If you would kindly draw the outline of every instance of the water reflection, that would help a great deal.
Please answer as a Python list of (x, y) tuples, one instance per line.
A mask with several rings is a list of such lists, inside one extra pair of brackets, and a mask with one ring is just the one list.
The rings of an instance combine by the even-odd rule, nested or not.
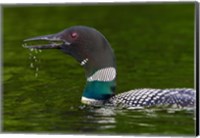
[(116, 126), (116, 118), (115, 120), (116, 115), (116, 111), (114, 109), (101, 107), (102, 108), (87, 109), (87, 114), (83, 117), (84, 121), (82, 122), (86, 123), (86, 127), (85, 125), (84, 128), (88, 128), (89, 129), (90, 127), (90, 130), (94, 130), (95, 128), (96, 132), (103, 130), (107, 130), (114, 129)]
[(140, 132), (144, 134), (157, 133), (158, 135), (158, 129), (163, 129), (163, 131), (167, 131), (164, 133), (172, 133), (172, 132), (168, 130), (166, 126), (170, 125), (172, 123), (169, 118), (175, 118), (177, 119), (173, 121), (174, 132), (176, 132), (177, 125), (181, 124), (180, 123), (184, 124), (191, 125), (188, 121), (183, 122), (179, 119), (182, 114), (188, 114), (188, 117), (192, 114), (185, 110), (185, 111), (181, 110), (165, 109), (130, 109), (116, 109), (108, 107), (94, 108), (83, 108), (80, 110), (85, 112), (85, 114), (82, 118), (82, 120), (79, 125), (81, 125), (81, 131), (86, 132), (93, 133), (99, 133), (103, 132), (106, 133), (110, 133), (108, 134), (115, 132), (120, 133), (124, 133), (124, 132), (132, 134)]
[(115, 113), (113, 109), (104, 108), (100, 108), (98, 109), (97, 109), (93, 111), (96, 118), (95, 122), (99, 124), (101, 124), (99, 128), (100, 129), (106, 129), (115, 128), (116, 126), (116, 118), (115, 120), (116, 112)]

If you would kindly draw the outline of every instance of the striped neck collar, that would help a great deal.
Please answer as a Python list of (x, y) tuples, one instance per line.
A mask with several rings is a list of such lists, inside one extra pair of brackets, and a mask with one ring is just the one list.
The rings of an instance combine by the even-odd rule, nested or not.
[(92, 75), (87, 78), (87, 83), (83, 93), (81, 101), (83, 102), (81, 103), (92, 105), (102, 103), (108, 99), (112, 96), (115, 90), (116, 85), (115, 81), (116, 77), (116, 69), (113, 67), (109, 67), (105, 68), (98, 70)]
[(97, 71), (92, 75), (89, 77), (87, 79), (88, 82), (97, 81), (101, 81), (105, 82), (112, 81), (116, 78), (116, 69), (113, 67), (107, 67), (109, 68), (104, 68)]

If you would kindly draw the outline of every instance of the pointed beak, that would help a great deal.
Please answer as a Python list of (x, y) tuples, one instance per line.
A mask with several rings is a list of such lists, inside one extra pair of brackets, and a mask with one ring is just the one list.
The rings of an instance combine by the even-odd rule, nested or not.
[[(62, 38), (62, 34), (58, 33), (59, 34), (54, 34), (42, 36), (35, 37), (27, 39), (26, 38), (23, 42), (23, 46), (24, 48), (35, 49), (61, 49), (63, 45), (70, 45), (70, 43), (63, 39)], [(37, 44), (32, 44), (35, 43)]]

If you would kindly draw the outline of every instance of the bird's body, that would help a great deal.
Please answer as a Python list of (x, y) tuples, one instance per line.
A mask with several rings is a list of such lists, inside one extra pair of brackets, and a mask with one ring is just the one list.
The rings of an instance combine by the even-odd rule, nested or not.
[[(190, 107), (195, 106), (195, 90), (188, 88), (164, 89), (154, 89), (150, 88), (131, 90), (127, 92), (122, 93), (115, 95), (116, 81), (116, 75), (117, 77), (115, 58), (114, 53), (109, 43), (106, 39), (101, 33), (94, 29), (89, 27), (81, 26), (74, 26), (56, 34), (44, 36), (37, 37), (25, 40), (25, 42), (31, 41), (42, 40), (47, 40), (51, 44), (31, 46), (26, 46), (26, 48), (37, 49), (59, 49), (65, 53), (70, 55), (76, 59), (85, 70), (86, 74), (87, 82), (81, 99), (82, 103), (92, 105), (100, 105), (109, 104), (114, 106), (131, 107), (140, 107), (163, 106)], [(57, 40), (60, 43), (56, 43)]]
[[(185, 88), (163, 89), (141, 88), (143, 89), (136, 89), (125, 92), (115, 95), (114, 95), (109, 98), (105, 98), (108, 100), (99, 100), (98, 97), (94, 97), (90, 95), (85, 95), (85, 97), (83, 93), (82, 101), (83, 103), (91, 105), (96, 105), (108, 104), (113, 106), (128, 107), (149, 107), (154, 106), (177, 107), (193, 107), (195, 103), (195, 93), (194, 89)], [(96, 82), (96, 83), (100, 81), (106, 85), (110, 84), (115, 78), (116, 77), (116, 73), (115, 69), (110, 67), (110, 68), (101, 69), (96, 72), (91, 76), (87, 78), (87, 81), (92, 82)], [(103, 85), (102, 83), (99, 88), (92, 87), (92, 90), (96, 90), (96, 91), (100, 90), (104, 90)], [(92, 94), (96, 94), (94, 95), (97, 96), (96, 92), (92, 91), (91, 95)], [(88, 94), (88, 90), (86, 89), (87, 94)], [(87, 97), (91, 97), (92, 98), (87, 98)]]
[(148, 88), (144, 89), (139, 89), (131, 90), (127, 92), (122, 93), (112, 97), (107, 101), (113, 105), (114, 105), (126, 107), (144, 107), (159, 106), (163, 106), (176, 107), (174, 108), (181, 107), (193, 107), (194, 105), (194, 100), (193, 98), (195, 97), (193, 89), (169, 89), (155, 89)]

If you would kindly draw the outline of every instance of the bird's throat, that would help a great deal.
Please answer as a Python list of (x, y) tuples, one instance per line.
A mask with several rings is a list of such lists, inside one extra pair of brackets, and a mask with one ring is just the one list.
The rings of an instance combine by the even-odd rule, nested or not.
[(86, 104), (89, 104), (93, 102), (104, 101), (108, 99), (112, 96), (113, 96), (115, 90), (116, 84), (115, 80), (116, 78), (116, 69), (113, 67), (109, 67), (101, 69), (98, 70), (94, 73), (91, 76), (87, 77), (87, 81), (86, 86), (83, 93), (82, 98), (82, 102)]

